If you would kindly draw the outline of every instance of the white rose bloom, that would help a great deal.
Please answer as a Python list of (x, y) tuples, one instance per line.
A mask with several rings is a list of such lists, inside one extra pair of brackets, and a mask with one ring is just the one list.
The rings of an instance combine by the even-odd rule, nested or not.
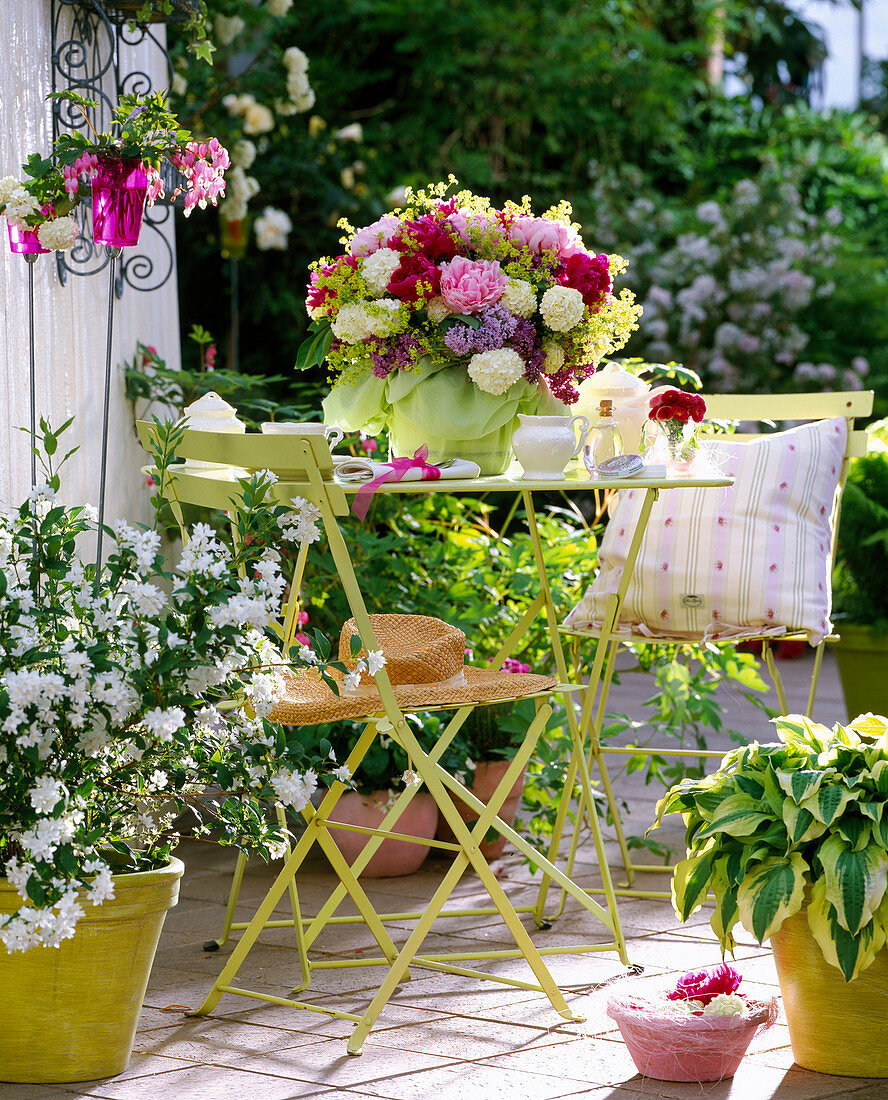
[(380, 295), (386, 293), (391, 276), (400, 265), (401, 257), (397, 251), (389, 248), (381, 248), (365, 258), (362, 264), (362, 275), (374, 293)]
[(536, 311), (537, 305), (536, 295), (533, 286), (525, 280), (512, 278), (508, 280), (502, 296), (502, 303), (513, 313), (522, 317), (529, 317)]
[(349, 303), (341, 307), (332, 325), (333, 334), (338, 339), (347, 344), (355, 344), (367, 338), (373, 334), (370, 325), (370, 320), (366, 309), (361, 303)]
[(214, 34), (219, 43), (223, 48), (229, 46), (245, 27), (245, 21), (237, 15), (230, 17), (223, 15), (216, 15), (214, 21)]
[(353, 123), (342, 128), (335, 132), (335, 137), (340, 141), (352, 141), (359, 142), (363, 141), (363, 131), (361, 123)]
[(511, 348), (500, 348), (473, 355), (468, 365), (468, 373), (473, 382), (483, 391), (495, 395), (501, 395), (524, 376), (525, 365), (519, 354)]
[(292, 9), (293, 0), (268, 0), (267, 5), (267, 9), (272, 16), (283, 17)]
[(288, 236), (292, 228), (292, 223), (285, 211), (267, 205), (255, 223), (255, 231), (257, 247), (261, 250), (286, 250), (288, 243)]
[(269, 132), (274, 129), (274, 116), (269, 107), (259, 103), (252, 103), (247, 106), (244, 112), (244, 132), (251, 135), (255, 135)]
[(556, 332), (567, 332), (576, 326), (583, 317), (585, 306), (581, 293), (573, 288), (557, 285), (549, 288), (543, 295), (540, 304), (540, 311), (547, 327)]
[(74, 219), (68, 216), (64, 216), (42, 223), (37, 229), (37, 235), (41, 245), (48, 250), (64, 251), (71, 248), (79, 235), (79, 229)]
[(308, 68), (309, 62), (305, 53), (295, 45), (285, 50), (283, 57), (283, 63), (290, 71), (306, 72)]
[(246, 170), (250, 168), (255, 160), (257, 153), (256, 145), (251, 141), (247, 139), (239, 139), (233, 143), (230, 154), (231, 158), (232, 166)]

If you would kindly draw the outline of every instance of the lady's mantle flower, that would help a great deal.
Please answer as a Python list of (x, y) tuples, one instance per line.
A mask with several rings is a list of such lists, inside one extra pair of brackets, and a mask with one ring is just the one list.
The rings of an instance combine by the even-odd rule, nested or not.
[(557, 285), (549, 288), (543, 295), (540, 305), (540, 311), (547, 328), (557, 332), (566, 332), (574, 328), (582, 318), (585, 311), (585, 303), (579, 290), (569, 287)]
[(509, 348), (501, 348), (473, 355), (469, 363), (468, 370), (469, 377), (482, 391), (496, 395), (501, 395), (524, 376), (525, 365), (518, 353)]

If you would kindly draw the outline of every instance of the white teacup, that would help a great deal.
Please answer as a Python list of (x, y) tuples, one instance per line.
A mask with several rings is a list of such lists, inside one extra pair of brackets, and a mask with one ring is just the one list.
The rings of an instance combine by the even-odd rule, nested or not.
[(319, 422), (264, 422), (260, 426), (262, 434), (268, 434), (325, 435), (331, 450), (344, 438), (344, 432), (338, 428)]

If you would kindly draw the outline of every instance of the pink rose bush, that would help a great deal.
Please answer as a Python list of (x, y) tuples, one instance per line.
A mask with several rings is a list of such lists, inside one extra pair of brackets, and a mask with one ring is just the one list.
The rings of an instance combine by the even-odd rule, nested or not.
[(595, 371), (601, 359), (625, 345), (641, 313), (630, 290), (614, 291), (614, 280), (627, 266), (622, 256), (597, 253), (585, 245), (566, 202), (535, 217), (527, 199), (496, 209), (488, 199), (462, 191), (448, 197), (449, 184), (437, 184), (426, 191), (408, 192), (404, 207), (357, 231), (345, 223), (344, 254), (313, 263), (306, 304), (312, 323), (296, 364), (300, 369), (325, 361), (338, 383), (356, 382), (370, 375), (385, 380), (398, 371), (419, 372), (424, 364), (453, 368), (484, 393), (501, 395), (520, 383), (570, 404), (578, 400), (578, 384)]

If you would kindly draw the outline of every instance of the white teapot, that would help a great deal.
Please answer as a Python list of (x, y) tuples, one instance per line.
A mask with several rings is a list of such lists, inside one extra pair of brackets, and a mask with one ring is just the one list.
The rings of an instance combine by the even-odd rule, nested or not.
[[(544, 416), (519, 414), (520, 427), (512, 435), (512, 446), (516, 456), (524, 471), (522, 478), (536, 480), (564, 480), (564, 469), (572, 457), (576, 457), (583, 446), (589, 427), (589, 420), (585, 415), (565, 416)], [(578, 442), (575, 430), (577, 423), (581, 429)]]
[(613, 405), (613, 417), (619, 430), (625, 451), (629, 453), (640, 453), (642, 449), (642, 434), (649, 411), (649, 384), (636, 375), (623, 370), (614, 363), (608, 363), (593, 375), (583, 381), (578, 388), (580, 396), (575, 408), (581, 413), (593, 417), (598, 410), (601, 399), (611, 400)]
[[(184, 418), (187, 418), (187, 426), (189, 430), (220, 432), (231, 434), (244, 434), (246, 430), (245, 424), (236, 417), (237, 410), (214, 391), (209, 391), (184, 409)], [(185, 464), (188, 467), (217, 469), (226, 467), (217, 463), (188, 459)]]

